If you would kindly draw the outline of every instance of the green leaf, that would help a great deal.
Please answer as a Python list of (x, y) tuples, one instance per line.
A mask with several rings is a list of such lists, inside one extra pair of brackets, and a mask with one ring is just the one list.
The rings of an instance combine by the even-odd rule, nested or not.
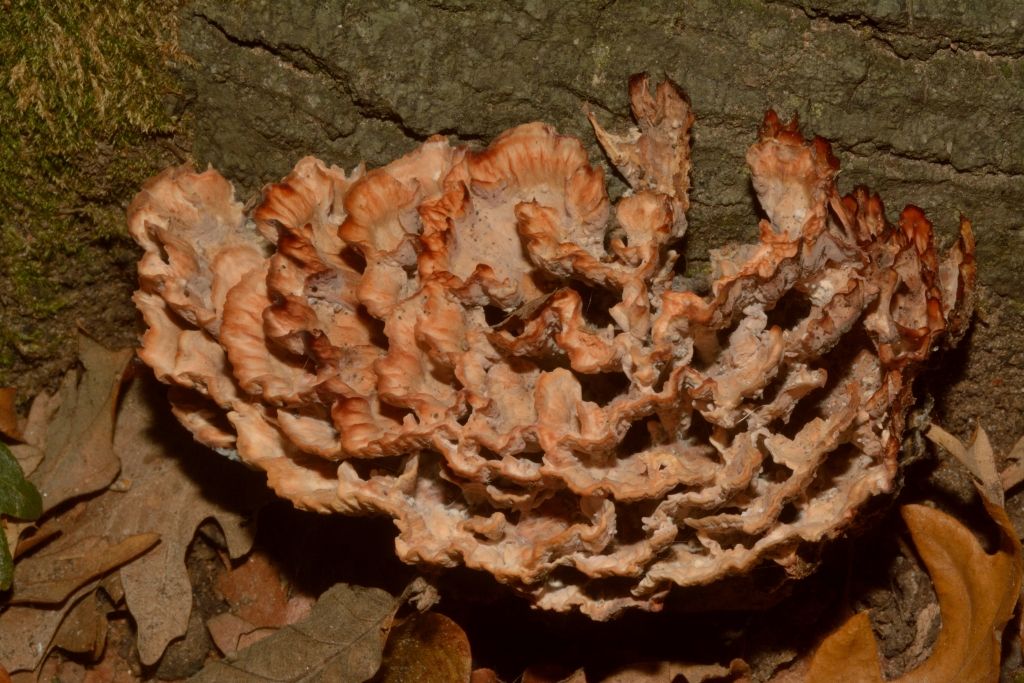
[[(23, 520), (34, 520), (42, 514), (42, 501), (38, 490), (26, 480), (20, 466), (8, 447), (0, 441), (0, 514), (6, 515)], [(0, 527), (0, 592), (10, 589), (13, 573), (13, 561), (3, 529)]]
[(0, 591), (6, 591), (10, 589), (13, 575), (13, 559), (10, 552), (7, 541), (6, 536), (0, 528)]
[(0, 513), (22, 520), (35, 520), (42, 514), (42, 501), (38, 490), (29, 482), (25, 478), (20, 466), (8, 447), (0, 441)]

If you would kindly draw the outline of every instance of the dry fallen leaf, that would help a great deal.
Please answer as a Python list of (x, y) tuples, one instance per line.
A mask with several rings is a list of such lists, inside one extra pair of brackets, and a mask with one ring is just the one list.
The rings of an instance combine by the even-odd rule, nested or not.
[(99, 596), (100, 591), (95, 591), (80, 602), (67, 614), (53, 640), (53, 646), (66, 652), (84, 655), (90, 661), (96, 661), (102, 653), (106, 640), (108, 625), (106, 614), (107, 610)]
[(54, 409), (40, 441), (31, 442), (43, 450), (45, 457), (29, 478), (43, 496), (44, 510), (48, 511), (73, 498), (102, 490), (114, 480), (120, 467), (117, 455), (111, 447), (117, 398), (124, 370), (132, 355), (132, 350), (110, 351), (84, 337), (79, 337), (79, 352), (84, 371), (72, 371), (67, 374), (56, 396), (56, 405), (48, 398), (42, 399)]
[(15, 405), (16, 390), (12, 387), (0, 387), (0, 434), (14, 440), (20, 441), (23, 436), (20, 426)]
[(377, 680), (381, 683), (401, 683), (405, 681), (416, 681), (424, 683), (469, 683), (472, 674), (470, 644), (464, 631), (451, 619), (439, 613), (428, 612), (415, 614), (393, 628), (387, 642), (380, 674)]
[[(68, 500), (103, 489), (116, 477), (120, 464), (111, 447), (116, 400), (124, 370), (132, 354), (130, 350), (110, 351), (81, 335), (78, 341), (82, 370), (73, 370), (67, 373), (57, 394), (51, 396), (45, 392), (37, 396), (19, 438), (25, 442), (11, 449), (30, 482), (35, 485), (41, 494), (44, 512), (52, 510)], [(10, 524), (6, 530), (7, 541), (14, 555), (18, 554), (18, 538), (30, 523)]]
[[(901, 510), (917, 550), (933, 582), (941, 611), (942, 625), (930, 656), (920, 665), (900, 678), (901, 683), (926, 683), (934, 681), (993, 681), (999, 679), (1002, 634), (1019, 600), (1022, 575), (1021, 544), (1002, 504), (1003, 492), (991, 447), (984, 430), (978, 429), (967, 447), (934, 425), (926, 435), (947, 449), (972, 472), (987, 511), (1000, 529), (1000, 544), (993, 554), (987, 554), (973, 533), (950, 515), (922, 505), (906, 505)], [(823, 642), (812, 656), (806, 681), (835, 680), (882, 681), (877, 647), (866, 612), (853, 617)]]
[(300, 593), (291, 596), (289, 581), (263, 552), (257, 551), (248, 555), (243, 562), (220, 575), (215, 584), (218, 593), (228, 605), (230, 611), (216, 615), (207, 620), (206, 627), (218, 648), (224, 655), (230, 656), (275, 632), (280, 627), (298, 622), (306, 618), (315, 602), (315, 597)]
[(362, 683), (375, 673), (380, 666), (385, 641), (395, 613), (402, 601), (379, 589), (337, 584), (322, 595), (307, 619), (282, 629), (239, 653), (237, 657), (212, 662), (191, 679), (194, 683), (247, 683), (254, 680), (268, 682), (301, 680), (305, 682)]
[[(192, 604), (192, 591), (185, 565), (186, 550), (201, 522), (214, 517), (224, 532), (230, 554), (236, 558), (251, 549), (252, 529), (247, 523), (247, 505), (264, 490), (257, 480), (227, 461), (213, 458), (166, 416), (162, 387), (142, 376), (131, 383), (123, 396), (110, 451), (121, 457), (120, 487), (112, 488), (47, 520), (39, 532), (56, 529), (62, 533), (16, 565), (16, 585), (45, 587), (54, 595), (72, 589), (73, 595), (57, 608), (39, 609), (10, 605), (0, 616), (0, 659), (14, 671), (35, 670), (49, 649), (51, 640), (68, 610), (98, 585), (97, 572), (111, 569), (111, 550), (127, 542), (132, 557), (147, 543), (151, 548), (119, 570), (126, 602), (137, 626), (139, 656), (146, 665), (157, 661), (170, 641), (186, 632)], [(89, 570), (61, 576), (61, 568), (45, 561), (52, 558)], [(86, 467), (90, 461), (65, 457), (63, 450), (55, 455), (68, 467)], [(220, 490), (233, 499), (224, 501), (211, 497)], [(68, 444), (80, 439), (70, 432), (61, 439)], [(235, 480), (236, 486), (223, 487), (226, 478)], [(42, 471), (52, 454), (48, 445)], [(91, 421), (82, 428), (94, 434)], [(152, 546), (152, 539), (159, 537), (159, 544)], [(82, 384), (90, 383), (87, 372)]]
[(18, 563), (14, 576), (14, 587), (8, 604), (59, 604), (81, 586), (134, 559), (154, 546), (159, 540), (159, 535), (154, 533), (142, 533), (116, 539), (106, 536), (67, 536), (70, 542), (56, 543)]
[(227, 657), (233, 657), (238, 652), (273, 634), (277, 631), (277, 627), (259, 627), (246, 620), (228, 612), (212, 616), (206, 623), (206, 628), (218, 649)]
[[(44, 449), (48, 427), (61, 404), (61, 397), (59, 393), (51, 394), (42, 391), (32, 401), (27, 418), (22, 427), (22, 443), (15, 444), (11, 449), (26, 475), (31, 476), (35, 471), (46, 455)], [(68, 376), (77, 376), (77, 371), (73, 371), (63, 379), (65, 384), (69, 383)]]
[(228, 603), (231, 613), (257, 627), (277, 627), (286, 624), (289, 599), (288, 583), (286, 578), (280, 574), (266, 555), (257, 551), (246, 557), (242, 563), (219, 576), (215, 585), (218, 592)]
[(72, 610), (82, 599), (91, 594), (100, 583), (98, 579), (81, 588), (66, 601), (57, 607), (23, 606), (8, 606), (0, 615), (0, 660), (9, 672), (32, 672), (37, 669), (45, 654), (49, 651), (52, 640), (68, 612)]
[(999, 506), (1003, 505), (1003, 489), (996, 467), (994, 454), (987, 433), (980, 426), (976, 427), (969, 443), (965, 446), (955, 437), (933, 423), (929, 426), (924, 436), (946, 450), (965, 466), (974, 478), (976, 485), (985, 499)]
[[(113, 444), (123, 461), (122, 478), (131, 483), (124, 493), (109, 492), (102, 498), (109, 503), (94, 514), (108, 516), (123, 528), (159, 533), (162, 542), (149, 553), (119, 570), (127, 604), (137, 624), (140, 659), (147, 665), (158, 661), (168, 643), (186, 632), (192, 604), (192, 590), (185, 564), (186, 551), (200, 524), (212, 517), (221, 526), (231, 558), (241, 557), (251, 549), (254, 531), (247, 515), (264, 493), (256, 478), (245, 478), (246, 473), (229, 461), (214, 458), (167, 418), (162, 389), (147, 377), (137, 379), (125, 393)], [(224, 479), (234, 479), (236, 485), (224, 487)]]
[(990, 506), (989, 511), (1003, 531), (999, 549), (993, 555), (987, 554), (972, 532), (948, 515), (923, 506), (905, 506), (902, 511), (915, 543), (933, 581), (941, 610), (942, 626), (930, 657), (902, 679), (907, 682), (944, 680), (959, 681), (997, 680), (999, 676), (1002, 633), (1019, 599), (1021, 580), (1021, 545), (1005, 512), (1001, 507)]
[(61, 683), (138, 683), (140, 677), (132, 672), (125, 661), (117, 658), (109, 662), (106, 658), (97, 663), (85, 664), (71, 659), (51, 657), (43, 666), (38, 678), (15, 679), (12, 683), (37, 683), (41, 681), (57, 681)]
[(836, 679), (854, 683), (880, 683), (884, 680), (881, 673), (878, 647), (871, 628), (870, 618), (867, 612), (860, 612), (853, 616), (827, 638), (817, 649), (803, 678), (806, 682), (825, 681)]
[[(63, 646), (64, 626), (69, 616), (80, 609), (89, 609), (81, 605), (86, 602), (96, 603), (96, 589), (100, 587), (114, 605), (121, 602), (123, 595), (116, 573), (104, 579), (91, 582), (58, 607), (52, 608), (35, 606), (31, 607), (14, 606), (9, 608), (0, 615), (0, 660), (10, 671), (15, 672), (14, 677), (19, 683), (24, 680), (33, 683), (38, 680), (77, 680), (69, 677), (48, 676), (45, 668), (41, 671), (37, 671), (39, 657), (53, 646)], [(106, 683), (123, 679), (100, 676), (97, 680)]]
[(1021, 437), (1012, 448), (1006, 459), (1011, 463), (1003, 471), (1000, 476), (1004, 491), (1007, 491), (1024, 481), (1024, 437)]
[[(66, 683), (134, 683), (147, 679), (132, 658), (130, 650), (131, 630), (124, 617), (112, 617), (108, 623), (107, 604), (96, 601), (97, 618), (102, 620), (102, 633), (94, 634), (101, 640), (93, 657), (87, 653), (71, 658), (54, 652), (50, 655), (37, 672), (24, 672), (15, 675), (15, 683), (38, 683), (42, 681)], [(72, 612), (62, 626), (58, 638), (62, 637), (68, 624), (75, 616)], [(87, 639), (80, 644), (87, 644)]]

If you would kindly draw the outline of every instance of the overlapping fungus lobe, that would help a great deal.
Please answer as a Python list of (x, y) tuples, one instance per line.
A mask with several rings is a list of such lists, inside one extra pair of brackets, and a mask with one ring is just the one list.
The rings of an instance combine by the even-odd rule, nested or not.
[(636, 76), (628, 88), (637, 125), (618, 135), (607, 131), (590, 115), (599, 141), (632, 189), (612, 206), (602, 170), (591, 164), (581, 143), (537, 122), (512, 128), (481, 152), (453, 146), (438, 136), (382, 169), (345, 171), (306, 157), (247, 214), (217, 172), (172, 168), (150, 181), (129, 208), (129, 229), (144, 250), (136, 302), (148, 325), (139, 354), (170, 385), (173, 411), (201, 442), (266, 471), (271, 488), (300, 507), (327, 512), (391, 515), (400, 532), (395, 547), (403, 561), (484, 569), (543, 608), (609, 618), (628, 608), (659, 610), (672, 587), (711, 586), (773, 563), (793, 578), (813, 568), (814, 549), (849, 526), (868, 500), (891, 489), (914, 373), (940, 342), (956, 341), (970, 316), (975, 270), (970, 223), (962, 221), (960, 238), (941, 259), (924, 213), (909, 206), (892, 226), (878, 197), (862, 188), (841, 197), (834, 184), (839, 165), (825, 140), (805, 140), (797, 125), (769, 112), (747, 159), (764, 215), (756, 241), (712, 250), (710, 291), (696, 291), (676, 272), (677, 246), (687, 227), (692, 112), (678, 88), (664, 81), (651, 93), (646, 77)]

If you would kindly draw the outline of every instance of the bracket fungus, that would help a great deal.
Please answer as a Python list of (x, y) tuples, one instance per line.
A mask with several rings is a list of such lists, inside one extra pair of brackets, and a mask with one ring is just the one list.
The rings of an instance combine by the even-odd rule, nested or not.
[(937, 256), (930, 222), (913, 206), (890, 225), (879, 198), (861, 187), (842, 197), (834, 185), (839, 166), (827, 143), (768, 113), (747, 159), (763, 213), (757, 242), (714, 249), (707, 292), (679, 274), (677, 246), (687, 227), (692, 111), (675, 85), (664, 81), (652, 92), (644, 75), (629, 83), (635, 127), (617, 135), (591, 118), (598, 140), (631, 188), (614, 206), (580, 142), (538, 122), (507, 130), (482, 151), (452, 145), (438, 135), (386, 167), (350, 173), (307, 157), (280, 183), (265, 187), (260, 204), (247, 211), (217, 171), (172, 167), (148, 182), (128, 210), (130, 231), (144, 250), (135, 300), (148, 325), (139, 355), (170, 388), (173, 411), (199, 441), (265, 471), (272, 489), (299, 507), (324, 512), (391, 515), (398, 528), (396, 551), (404, 562), (483, 569), (548, 610), (578, 609), (598, 620), (631, 608), (659, 610), (673, 586), (709, 588), (767, 565), (799, 577), (813, 566), (813, 549), (847, 528), (870, 499), (892, 489), (913, 377), (933, 349), (962, 335), (970, 313), (976, 265), (970, 224), (962, 219), (959, 238), (944, 257)]

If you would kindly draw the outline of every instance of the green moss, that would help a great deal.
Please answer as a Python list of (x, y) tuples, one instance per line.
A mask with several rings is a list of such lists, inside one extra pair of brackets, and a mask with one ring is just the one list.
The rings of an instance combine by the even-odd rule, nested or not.
[(172, 66), (182, 59), (177, 47), (178, 10), (183, 0), (111, 0), (84, 2), (73, 0), (0, 0), (0, 63), (11, 66), (0, 74), (0, 196), (5, 197), (5, 210), (0, 217), (0, 385), (14, 383), (25, 367), (62, 354), (75, 324), (65, 318), (79, 299), (101, 289), (111, 266), (124, 260), (130, 248), (124, 226), (123, 207), (142, 181), (175, 157), (164, 144), (181, 124), (173, 110), (178, 88)]
[(62, 156), (71, 151), (88, 149), (98, 132), (111, 144), (140, 132), (166, 131), (172, 123), (163, 104), (163, 95), (170, 93), (174, 86), (165, 67), (176, 55), (176, 2), (141, 2), (137, 0), (110, 0), (86, 2), (63, 0), (16, 0), (6, 4), (0, 59), (11, 66), (6, 89), (4, 109), (8, 111), (12, 103), (19, 116), (16, 126), (23, 142), (33, 150), (55, 152), (58, 171)]

